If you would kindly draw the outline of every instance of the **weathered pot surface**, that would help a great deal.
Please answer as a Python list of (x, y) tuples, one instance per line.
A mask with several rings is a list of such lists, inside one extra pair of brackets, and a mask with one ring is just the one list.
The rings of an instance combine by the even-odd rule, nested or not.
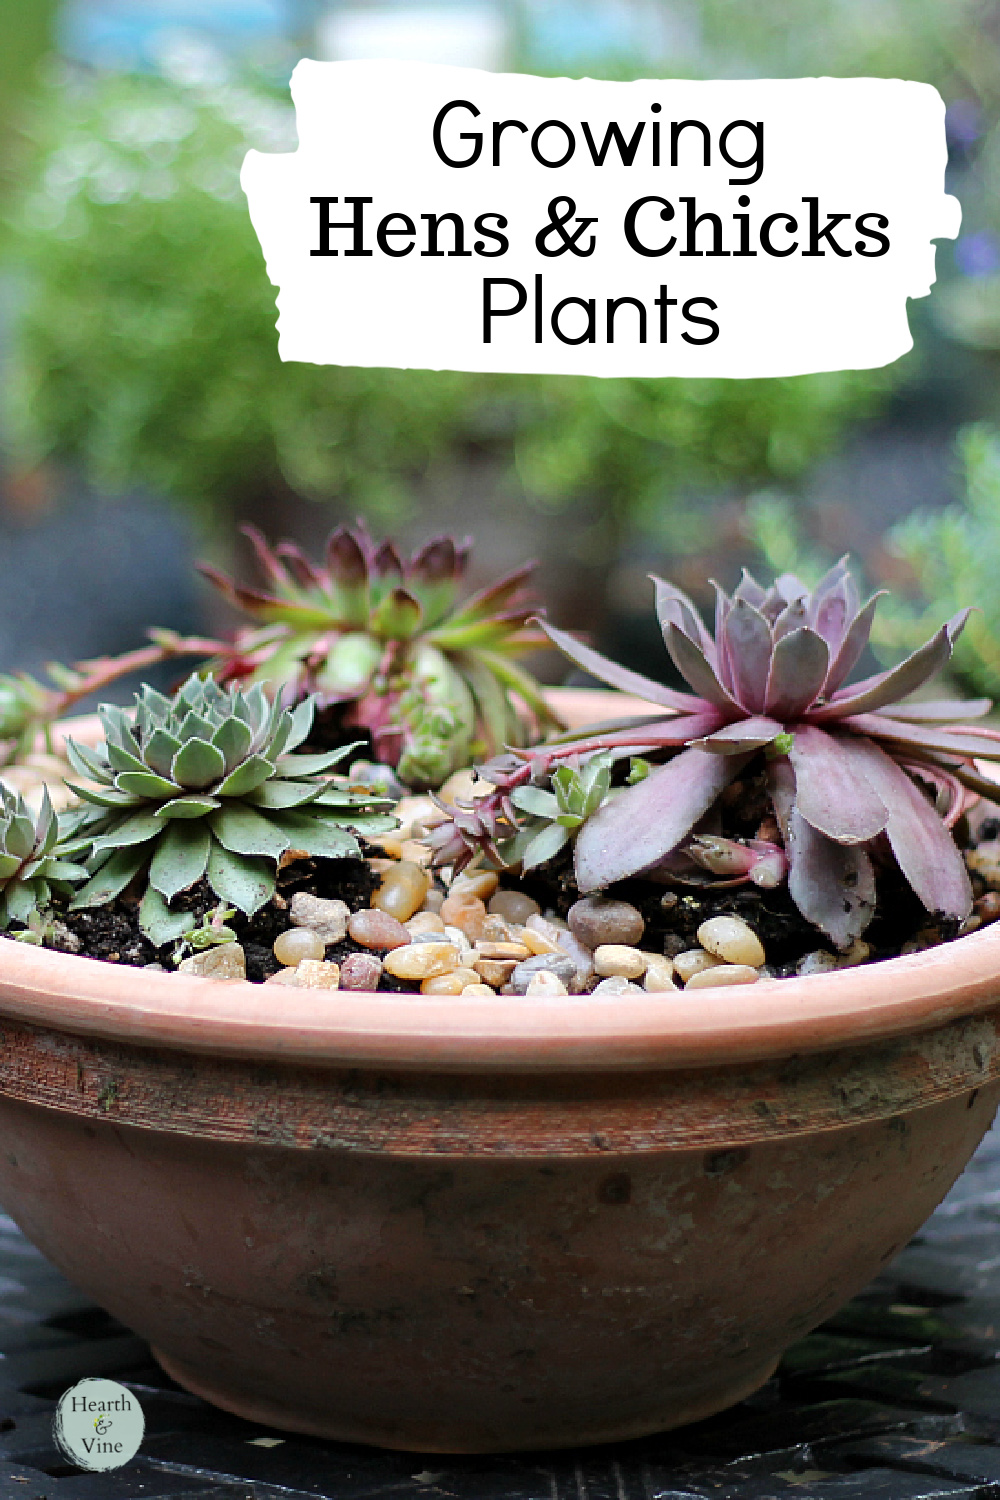
[(461, 1005), (451, 997), (266, 988), (127, 969), (5, 942), (0, 960), (0, 1201), (63, 1272), (151, 1343), (172, 1376), (221, 1406), (284, 1428), (423, 1451), (485, 1451), (611, 1441), (675, 1426), (721, 1409), (764, 1382), (787, 1344), (827, 1317), (903, 1245), (959, 1174), (990, 1122), (1000, 1096), (1000, 926), (947, 945), (873, 966), (734, 989), (638, 997), (500, 997)]

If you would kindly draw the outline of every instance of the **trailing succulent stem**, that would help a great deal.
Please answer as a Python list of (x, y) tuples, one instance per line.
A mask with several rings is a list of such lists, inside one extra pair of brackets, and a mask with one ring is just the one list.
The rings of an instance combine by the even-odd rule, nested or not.
[(196, 922), (190, 912), (171, 910), (171, 901), (204, 877), (220, 901), (251, 915), (274, 894), (277, 863), (291, 850), (328, 859), (360, 855), (356, 834), (373, 836), (396, 827), (389, 800), (326, 775), (353, 747), (317, 754), (294, 754), (310, 733), (315, 705), (309, 698), (291, 710), (268, 701), (261, 687), (228, 690), (194, 675), (169, 699), (147, 686), (137, 696), (134, 717), (111, 705), (99, 709), (107, 739), (94, 750), (67, 740), (67, 754), (82, 783), (71, 786), (85, 804), (73, 814), (62, 847), (87, 855), (87, 881), (74, 897), (73, 909), (107, 904), (141, 875), (144, 887), (139, 923), (156, 945), (191, 932)]
[(105, 690), (111, 683), (133, 672), (148, 670), (164, 661), (185, 656), (209, 657), (219, 651), (221, 643), (211, 639), (183, 637), (169, 630), (150, 630), (151, 645), (114, 657), (104, 657), (79, 662), (70, 667), (54, 662), (46, 670), (54, 686), (48, 687), (26, 673), (0, 675), (0, 767), (18, 763), (41, 743), (48, 750), (52, 750), (51, 730), (54, 723), (69, 714), (82, 699)]
[(475, 754), (498, 752), (506, 744), (525, 744), (533, 732), (557, 727), (537, 682), (515, 659), (545, 643), (544, 635), (528, 623), (534, 607), (525, 594), (533, 563), (461, 601), (457, 589), (467, 566), (471, 543), (435, 537), (406, 561), (388, 540), (377, 546), (361, 522), (354, 531), (341, 527), (330, 536), (322, 565), (312, 562), (291, 542), (271, 547), (255, 528), (245, 527), (266, 582), (265, 590), (241, 587), (212, 566), (202, 564), (201, 571), (235, 605), (256, 621), (238, 634), (234, 646), (215, 662), (221, 678), (264, 683), (291, 702), (315, 693), (321, 706), (342, 705), (344, 725), (369, 732), (378, 758), (396, 767), (403, 782), (416, 787), (437, 786)]
[[(962, 610), (899, 666), (845, 686), (867, 645), (878, 595), (863, 604), (843, 559), (810, 591), (790, 573), (765, 590), (747, 573), (732, 597), (718, 587), (714, 635), (706, 629), (690, 599), (671, 584), (654, 578), (657, 611), (668, 653), (691, 691), (678, 691), (621, 667), (541, 621), (548, 638), (574, 663), (610, 685), (659, 707), (655, 713), (572, 733), (482, 769), (498, 790), (435, 832), (437, 862), (462, 862), (461, 849), (521, 857), (530, 827), (521, 814), (536, 818), (556, 800), (557, 767), (568, 759), (581, 777), (598, 757), (602, 768), (630, 756), (634, 767), (625, 786), (607, 786), (601, 802), (568, 835), (574, 839), (575, 881), (582, 892), (595, 892), (634, 875), (688, 879), (695, 870), (767, 887), (787, 879), (789, 894), (803, 915), (843, 949), (863, 933), (875, 910), (875, 864), (891, 857), (929, 913), (959, 921), (971, 911), (970, 878), (949, 830), (976, 794), (997, 794), (975, 765), (976, 758), (1000, 760), (1000, 733), (963, 723), (987, 713), (989, 700), (905, 701), (945, 665), (970, 612)], [(721, 839), (720, 807), (728, 786), (759, 768), (763, 772), (773, 813), (767, 835), (742, 841)], [(651, 768), (636, 780), (635, 759)]]
[(40, 915), (48, 905), (53, 893), (64, 896), (87, 877), (87, 870), (64, 856), (57, 847), (59, 828), (47, 791), (43, 791), (39, 813), (34, 815), (20, 796), (0, 783), (0, 930), (6, 930), (12, 921), (22, 923), (32, 933), (40, 924)]

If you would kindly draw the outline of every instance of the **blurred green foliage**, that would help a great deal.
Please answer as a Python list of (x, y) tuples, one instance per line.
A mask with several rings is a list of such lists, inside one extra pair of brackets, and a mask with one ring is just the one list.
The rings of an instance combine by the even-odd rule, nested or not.
[[(967, 626), (958, 641), (947, 673), (966, 690), (1000, 699), (1000, 476), (1000, 432), (987, 423), (973, 423), (959, 430), (955, 452), (961, 472), (961, 499), (940, 510), (915, 511), (890, 530), (883, 540), (897, 578), (909, 581), (909, 588), (891, 590), (878, 608), (870, 641), (881, 662), (895, 662), (923, 644), (945, 621), (965, 607), (976, 606)], [(786, 496), (764, 493), (749, 500), (746, 511), (748, 536), (772, 572), (793, 571), (810, 584), (820, 577), (834, 559), (809, 539), (803, 513)]]
[(0, 0), (0, 167), (0, 182), (8, 186), (13, 164), (16, 159), (15, 134), (22, 109), (36, 82), (39, 64), (50, 47), (57, 0), (33, 0), (27, 5), (21, 0)]
[(585, 497), (598, 500), (614, 525), (638, 525), (666, 538), (699, 488), (793, 478), (836, 440), (846, 421), (872, 409), (899, 369), (755, 381), (556, 378), (282, 365), (277, 356), (274, 299), (237, 179), (245, 148), (294, 149), (294, 120), (286, 95), (220, 67), (209, 76), (83, 75), (66, 70), (53, 80), (36, 122), (34, 171), (11, 221), (19, 295), (5, 382), (8, 429), (22, 465), (53, 458), (78, 463), (101, 486), (141, 484), (190, 502), (209, 504), (220, 521), (254, 491), (267, 495), (283, 484), (316, 499), (340, 498), (383, 520), (405, 511), (411, 479), (472, 450), (509, 460), (529, 500), (554, 511)]
[(970, 689), (1000, 699), (1000, 434), (990, 424), (976, 423), (961, 429), (955, 444), (963, 475), (962, 501), (937, 512), (915, 512), (891, 530), (887, 539), (890, 550), (909, 565), (920, 593), (914, 600), (893, 599), (882, 624), (881, 642), (897, 655), (916, 648), (941, 621), (968, 605), (977, 606), (955, 650), (951, 670)]

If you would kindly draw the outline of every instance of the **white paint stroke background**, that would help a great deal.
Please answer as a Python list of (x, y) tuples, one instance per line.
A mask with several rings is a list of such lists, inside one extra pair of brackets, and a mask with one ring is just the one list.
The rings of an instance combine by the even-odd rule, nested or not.
[[(617, 376), (763, 377), (884, 366), (912, 348), (905, 301), (927, 295), (935, 278), (935, 239), (956, 237), (961, 217), (958, 201), (943, 192), (946, 157), (944, 106), (936, 90), (922, 83), (864, 78), (727, 81), (648, 80), (625, 83), (498, 74), (427, 63), (303, 61), (291, 77), (300, 144), (292, 154), (247, 153), (241, 179), (278, 301), (279, 354), (283, 360), (342, 365)], [(727, 249), (739, 248), (734, 213), (749, 212), (754, 229), (773, 212), (808, 220), (803, 197), (819, 197), (820, 215), (880, 213), (888, 217), (891, 248), (881, 259), (823, 257), (681, 258), (686, 195), (722, 218)], [(510, 250), (498, 258), (425, 257), (422, 234), (404, 259), (379, 253), (374, 229), (386, 213), (407, 214), (422, 231), (422, 213), (462, 214), (471, 246), (476, 215), (496, 212), (507, 218)], [(575, 132), (578, 148), (568, 165), (553, 170), (532, 159), (528, 134), (506, 132), (500, 167), (491, 165), (490, 125), (505, 119), (565, 121)], [(597, 247), (591, 258), (541, 256), (534, 244), (554, 196), (572, 197), (578, 214), (597, 216)], [(319, 210), (312, 196), (338, 196), (331, 219), (351, 218), (347, 197), (366, 196), (368, 258), (311, 256), (318, 243)], [(535, 343), (532, 296), (522, 314), (493, 321), (493, 342), (483, 343), (483, 278), (513, 277), (533, 295), (536, 272), (544, 276), (545, 341)], [(727, 178), (751, 175), (722, 161), (717, 149), (720, 130), (736, 119), (764, 121), (765, 167), (757, 184), (731, 187)], [(646, 259), (628, 246), (622, 228), (629, 204), (650, 193), (673, 202), (678, 217), (666, 226), (647, 208), (646, 235), (678, 233), (679, 244), (661, 259)], [(669, 309), (668, 342), (660, 343), (655, 299), (662, 283), (678, 301), (706, 296), (718, 304), (716, 342), (694, 346), (680, 336), (707, 330), (682, 321), (680, 306)], [(482, 115), (454, 112), (445, 130), (453, 155), (470, 149), (458, 130), (483, 129), (486, 140), (479, 163), (459, 170), (442, 163), (432, 144), (433, 122), (442, 106), (454, 99), (472, 100)], [(570, 295), (597, 300), (597, 342), (571, 346), (558, 341), (548, 321), (553, 306)], [(595, 168), (579, 125), (586, 120), (598, 144), (613, 119), (629, 139), (638, 120), (648, 121), (633, 167), (624, 167), (616, 148)], [(712, 165), (703, 166), (700, 135), (692, 129), (681, 137), (678, 166), (651, 166), (650, 126), (661, 121), (661, 161), (669, 163), (669, 122), (698, 118), (712, 131)], [(638, 297), (648, 308), (648, 342), (637, 343), (638, 315), (625, 307), (617, 317), (615, 343), (606, 343), (606, 299)], [(571, 308), (560, 322), (567, 333), (583, 331), (584, 313)], [(750, 156), (749, 132), (730, 136), (730, 155)], [(559, 156), (565, 139), (555, 130), (540, 142), (547, 155)], [(860, 238), (847, 222), (835, 232), (845, 248)], [(330, 241), (343, 252), (351, 238), (341, 230)], [(511, 306), (515, 293), (503, 287), (497, 305)], [(712, 238), (704, 225), (697, 243), (708, 249)], [(750, 195), (750, 209), (737, 206), (739, 194)]]

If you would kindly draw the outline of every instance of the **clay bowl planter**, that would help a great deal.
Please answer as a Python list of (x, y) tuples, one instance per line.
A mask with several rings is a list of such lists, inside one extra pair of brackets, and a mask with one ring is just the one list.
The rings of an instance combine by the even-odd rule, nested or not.
[(752, 1391), (769, 1376), (785, 1346), (831, 1314), (897, 1252), (950, 1187), (991, 1121), (1000, 1091), (1000, 924), (944, 946), (869, 967), (684, 996), (504, 998), (461, 1004), (449, 997), (280, 990), (126, 969), (6, 942), (0, 960), (0, 1201), (65, 1275), (151, 1342), (165, 1369), (187, 1388), (251, 1419), (334, 1438), (426, 1451), (526, 1449), (628, 1438), (706, 1417)]

